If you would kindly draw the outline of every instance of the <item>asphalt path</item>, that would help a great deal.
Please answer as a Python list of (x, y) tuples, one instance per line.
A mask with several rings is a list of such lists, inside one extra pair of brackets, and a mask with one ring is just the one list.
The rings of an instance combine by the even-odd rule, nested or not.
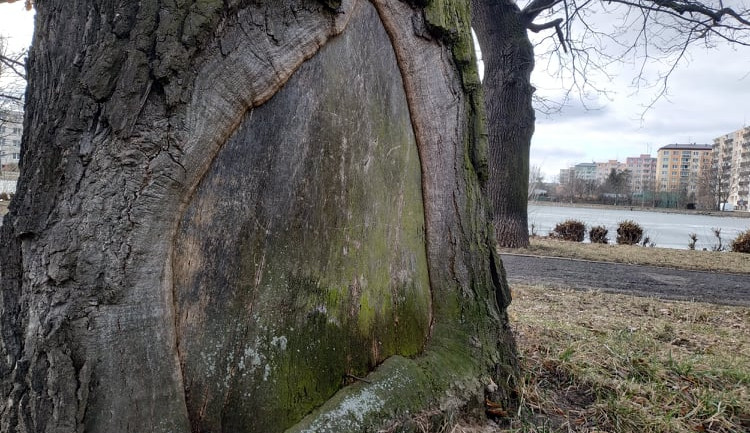
[(567, 259), (509, 254), (501, 254), (509, 284), (528, 284), (575, 289), (590, 289), (675, 300), (684, 300), (750, 307), (750, 274), (738, 274), (682, 270), (669, 268)]

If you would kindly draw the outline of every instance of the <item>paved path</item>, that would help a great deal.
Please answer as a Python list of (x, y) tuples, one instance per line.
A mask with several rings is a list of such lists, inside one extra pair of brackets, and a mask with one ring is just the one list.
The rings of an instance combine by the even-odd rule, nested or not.
[(622, 264), (508, 254), (501, 254), (509, 282), (519, 284), (541, 284), (555, 287), (593, 289), (600, 289), (605, 291), (680, 300), (690, 300), (729, 305), (750, 306), (750, 275), (706, 272), (681, 270), (648, 266)]

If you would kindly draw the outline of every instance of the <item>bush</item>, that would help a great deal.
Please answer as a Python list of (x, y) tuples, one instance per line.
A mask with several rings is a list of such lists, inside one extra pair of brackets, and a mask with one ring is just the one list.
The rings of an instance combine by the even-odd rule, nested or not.
[(631, 220), (626, 220), (621, 222), (620, 221), (617, 231), (617, 236), (616, 240), (617, 244), (632, 245), (637, 245), (641, 240), (643, 236), (643, 228), (638, 224)]
[(585, 224), (580, 221), (571, 219), (557, 224), (554, 229), (549, 235), (553, 238), (567, 241), (582, 242), (585, 236)]
[(589, 238), (592, 243), (604, 244), (608, 244), (608, 231), (605, 226), (595, 226), (590, 229), (589, 234)]
[(7, 201), (11, 198), (9, 194), (5, 192), (0, 192), (0, 200), (3, 201)]
[(689, 251), (690, 250), (695, 250), (695, 248), (698, 238), (696, 233), (689, 233), (690, 241), (688, 244)]
[(750, 253), (750, 230), (741, 233), (732, 241), (731, 250), (734, 252), (746, 253)]

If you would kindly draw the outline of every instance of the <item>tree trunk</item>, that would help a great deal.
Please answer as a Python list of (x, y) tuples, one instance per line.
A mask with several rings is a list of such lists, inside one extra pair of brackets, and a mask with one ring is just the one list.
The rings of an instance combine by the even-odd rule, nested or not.
[(530, 144), (534, 128), (535, 116), (532, 104), (533, 88), (530, 83), (530, 76), (534, 66), (533, 47), (528, 38), (526, 27), (521, 21), (519, 8), (513, 0), (472, 0), (472, 24), (481, 48), (485, 68), (483, 82), (486, 104), (489, 145), (489, 172), (488, 193), (493, 211), (493, 221), (499, 246), (515, 248), (529, 246), (527, 210)]
[(511, 298), (485, 209), (482, 99), (473, 62), (466, 3), (436, 0), (423, 9), (394, 0), (181, 2), (47, 1), (37, 4), (36, 33), (31, 53), (19, 188), (1, 230), (0, 432), (194, 432), (368, 431), (398, 425), (407, 429), (414, 414), (481, 408), (485, 396), (511, 405), (516, 357), (505, 310)]

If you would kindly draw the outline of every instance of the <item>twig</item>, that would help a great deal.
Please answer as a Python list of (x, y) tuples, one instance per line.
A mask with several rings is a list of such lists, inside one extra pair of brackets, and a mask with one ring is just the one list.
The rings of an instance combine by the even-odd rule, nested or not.
[(372, 382), (366, 379), (350, 374), (346, 373), (348, 374), (345, 374), (345, 377), (353, 379), (357, 381), (360, 381), (368, 384), (372, 384)]

